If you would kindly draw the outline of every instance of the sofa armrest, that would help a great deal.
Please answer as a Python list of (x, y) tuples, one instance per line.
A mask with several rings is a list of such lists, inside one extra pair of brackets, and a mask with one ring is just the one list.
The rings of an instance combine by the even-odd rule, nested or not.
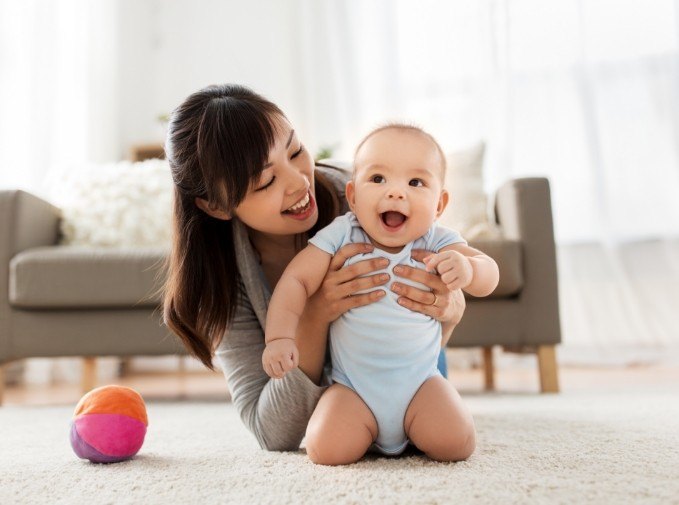
[(520, 295), (521, 303), (525, 310), (526, 335), (523, 344), (530, 345), (559, 343), (561, 339), (558, 299), (557, 268), (550, 188), (548, 179), (535, 177), (510, 180), (499, 188), (495, 196), (495, 217), (505, 237), (521, 242), (523, 250), (523, 260), (524, 286)]
[(22, 190), (2, 190), (0, 194), (0, 255), (3, 267), (8, 265), (9, 259), (19, 252), (34, 247), (50, 245), (57, 245), (59, 237), (59, 226), (62, 215), (60, 209), (37, 196)]
[(59, 225), (61, 217), (61, 210), (36, 196), (21, 190), (1, 190), (0, 195), (0, 363), (11, 358), (11, 339), (10, 324), (11, 310), (8, 299), (9, 279), (9, 263), (13, 256), (22, 251), (33, 247), (57, 244), (59, 237)]

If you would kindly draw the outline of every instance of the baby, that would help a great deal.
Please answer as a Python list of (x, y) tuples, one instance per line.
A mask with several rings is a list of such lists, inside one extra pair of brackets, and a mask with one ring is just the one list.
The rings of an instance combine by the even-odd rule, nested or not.
[[(352, 264), (368, 258), (383, 257), (390, 260), (385, 272), (397, 265), (406, 265), (425, 269), (438, 275), (450, 291), (460, 289), (476, 296), (486, 296), (494, 290), (498, 281), (498, 267), (491, 258), (469, 246), (457, 232), (438, 225), (436, 221), (448, 203), (448, 193), (444, 188), (445, 158), (439, 145), (429, 134), (414, 126), (391, 124), (373, 131), (362, 140), (355, 153), (353, 178), (346, 185), (346, 195), (351, 211), (338, 217), (309, 240), (309, 245), (290, 262), (276, 286), (268, 308), (263, 363), (264, 369), (271, 377), (278, 378), (297, 366), (298, 352), (295, 343), (296, 329), (307, 299), (319, 288), (334, 254), (345, 244), (368, 241), (374, 245), (373, 252), (352, 256), (345, 264)], [(426, 380), (440, 373), (437, 366), (442, 340), (441, 323), (433, 318), (399, 305), (397, 294), (388, 288), (385, 296), (370, 304), (350, 309), (331, 323), (329, 340), (333, 380), (355, 391), (374, 414), (378, 427), (378, 435), (374, 445), (382, 453), (392, 455), (401, 453), (409, 442), (404, 430), (404, 417), (411, 400)], [(436, 251), (427, 257), (424, 265), (410, 257), (413, 249)], [(399, 278), (398, 282), (431, 291), (428, 286), (406, 278)]]

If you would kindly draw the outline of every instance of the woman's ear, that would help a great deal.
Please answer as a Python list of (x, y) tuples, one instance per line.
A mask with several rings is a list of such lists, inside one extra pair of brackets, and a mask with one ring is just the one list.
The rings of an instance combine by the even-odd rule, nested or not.
[(355, 210), (355, 186), (353, 180), (349, 180), (346, 185), (345, 190), (345, 195), (350, 208), (352, 212)]
[(229, 220), (233, 217), (229, 214), (219, 209), (210, 209), (209, 206), (208, 201), (200, 197), (196, 197), (194, 201), (197, 206), (206, 213), (212, 217), (222, 220)]
[(441, 193), (437, 207), (437, 213), (436, 217), (439, 218), (445, 209), (450, 199), (448, 191), (446, 189), (442, 189)]

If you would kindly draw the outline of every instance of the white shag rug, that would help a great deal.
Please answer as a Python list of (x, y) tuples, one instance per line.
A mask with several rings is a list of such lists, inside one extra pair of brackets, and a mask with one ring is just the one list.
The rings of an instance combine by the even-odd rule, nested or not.
[(343, 467), (314, 466), (303, 452), (281, 453), (263, 451), (244, 427), (231, 403), (148, 402), (149, 428), (144, 446), (132, 461), (102, 466), (78, 459), (69, 447), (68, 434), (73, 407), (0, 407), (0, 503), (100, 504), (247, 503), (299, 504), (372, 503), (434, 504), (439, 503), (598, 503), (679, 503), (679, 404), (675, 393), (641, 393), (631, 394), (563, 393), (559, 395), (513, 394), (464, 395), (474, 415), (478, 434), (477, 450), (465, 463), (437, 463), (414, 451), (393, 459), (371, 454), (355, 464)]

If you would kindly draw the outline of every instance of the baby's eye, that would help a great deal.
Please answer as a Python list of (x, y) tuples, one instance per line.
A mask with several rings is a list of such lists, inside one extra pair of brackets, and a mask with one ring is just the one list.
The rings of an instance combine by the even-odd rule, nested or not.
[(411, 179), (410, 183), (412, 183), (414, 180), (417, 184), (417, 182), (423, 183), (421, 184), (424, 185), (424, 182), (420, 179)]
[[(370, 181), (375, 182), (379, 183), (381, 179), (382, 180), (385, 179), (380, 175), (376, 175), (372, 177), (371, 177)], [(377, 180), (375, 179), (380, 179), (380, 180), (375, 181)]]

